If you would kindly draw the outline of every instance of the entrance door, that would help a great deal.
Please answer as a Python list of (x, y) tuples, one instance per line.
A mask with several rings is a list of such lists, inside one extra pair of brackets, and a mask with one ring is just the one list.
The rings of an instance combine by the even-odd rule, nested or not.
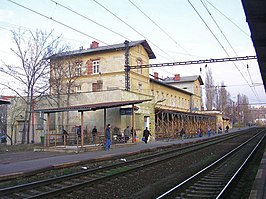
[(149, 130), (149, 125), (150, 121), (149, 123), (150, 117), (148, 116), (144, 116), (144, 130), (147, 126)]

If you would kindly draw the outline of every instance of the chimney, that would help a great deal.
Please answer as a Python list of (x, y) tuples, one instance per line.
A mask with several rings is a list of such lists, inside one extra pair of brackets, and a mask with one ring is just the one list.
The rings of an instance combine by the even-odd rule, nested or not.
[(95, 41), (94, 40), (90, 46), (91, 48), (95, 48), (99, 47), (99, 43)]
[(159, 74), (156, 72), (154, 72), (154, 79), (157, 80), (158, 80), (158, 78)]
[(175, 81), (179, 81), (180, 79), (180, 74), (175, 74), (174, 79)]

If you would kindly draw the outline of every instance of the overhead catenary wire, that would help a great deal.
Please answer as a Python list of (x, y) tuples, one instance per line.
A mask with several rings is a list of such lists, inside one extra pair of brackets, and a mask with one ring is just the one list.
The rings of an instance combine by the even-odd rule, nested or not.
[(131, 39), (130, 39), (124, 35), (121, 34), (101, 24), (97, 22), (96, 21), (89, 18), (85, 16), (70, 8), (53, 0), (49, 0), (54, 3), (55, 3), (55, 4), (60, 6), (65, 9), (83, 18), (84, 18), (89, 21), (109, 31), (127, 40), (131, 41)]
[[(203, 22), (207, 28), (211, 33), (215, 39), (219, 44), (226, 54), (228, 57), (229, 55), (229, 54), (221, 43), (217, 37), (205, 21), (197, 10), (194, 6), (190, 1), (191, 0), (187, 0), (188, 2), (200, 18)], [(248, 83), (251, 90), (256, 97), (258, 97), (257, 95), (251, 87), (249, 83), (245, 77), (236, 65), (234, 63), (234, 65), (241, 75), (246, 82), (247, 83)]]
[[(65, 9), (81, 17), (86, 19), (86, 20), (90, 21), (99, 26), (119, 36), (127, 40), (132, 41), (132, 40), (121, 34), (101, 24), (97, 22), (96, 21), (89, 18), (68, 7), (64, 5), (57, 2), (58, 1), (50, 0), (51, 2), (55, 3), (55, 4), (60, 6)], [(168, 71), (164, 70), (165, 72), (169, 73)], [(162, 57), (165, 57), (161, 55), (159, 55)]]
[(38, 15), (50, 20), (55, 22), (70, 29), (83, 35), (95, 40), (105, 44), (108, 45), (110, 44), (105, 43), (107, 42), (101, 41), (101, 40), (94, 37), (85, 33), (74, 28), (62, 22), (56, 20), (41, 13), (25, 6), (16, 2), (15, 2), (11, 0), (6, 0), (16, 5), (32, 12)]
[(144, 38), (152, 44), (162, 52), (168, 56), (172, 59), (174, 60), (174, 58), (172, 57), (157, 45), (153, 42), (145, 37), (142, 33), (137, 30), (125, 21), (111, 11), (103, 5), (96, 0), (93, 0), (93, 1), (109, 13), (119, 20), (131, 29)]
[[(207, 11), (213, 21), (218, 29), (219, 29), (220, 32), (230, 47), (235, 54), (237, 56), (238, 56), (237, 52), (235, 50), (232, 45), (229, 41), (225, 34), (223, 32), (221, 28), (212, 15), (210, 11), (207, 7), (203, 2), (204, 1), (200, 0), (202, 4)], [(256, 88), (253, 88), (255, 93), (255, 96), (258, 97), (258, 95), (255, 89)], [(243, 76), (242, 74), (234, 62), (233, 63), (237, 69), (238, 69), (242, 76)], [(249, 76), (251, 80), (251, 83), (253, 83), (253, 81), (250, 75)], [(242, 65), (244, 65), (243, 63), (242, 61)], [(227, 51), (226, 52), (228, 55)], [(250, 88), (252, 89), (251, 86)]]
[(185, 52), (188, 53), (186, 54), (192, 57), (192, 55), (183, 47), (169, 34), (162, 28), (150, 17), (142, 10), (134, 3), (130, 0), (127, 0), (137, 9), (145, 16), (156, 26), (168, 37), (177, 45)]
[(229, 21), (235, 26), (243, 33), (249, 38), (250, 38), (250, 35), (248, 34), (240, 27), (233, 21), (223, 13), (216, 7), (207, 0), (204, 0), (216, 10)]
[[(174, 42), (174, 44), (179, 46), (185, 53), (185, 55), (189, 55), (190, 57), (194, 57), (183, 47), (171, 36), (152, 19), (142, 10), (134, 3), (130, 0), (127, 0), (138, 10), (147, 18), (157, 27), (169, 38)], [(162, 69), (160, 69), (172, 75), (175, 75), (171, 73)], [(192, 71), (187, 69), (187, 68), (184, 69), (188, 70), (190, 72)], [(165, 49), (164, 52), (166, 52)]]

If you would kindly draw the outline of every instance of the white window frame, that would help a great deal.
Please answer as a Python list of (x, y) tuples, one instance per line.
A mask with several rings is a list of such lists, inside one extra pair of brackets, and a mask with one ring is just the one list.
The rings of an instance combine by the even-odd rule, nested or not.
[(100, 60), (96, 60), (92, 61), (92, 73), (94, 74), (98, 74), (99, 72), (99, 70)]

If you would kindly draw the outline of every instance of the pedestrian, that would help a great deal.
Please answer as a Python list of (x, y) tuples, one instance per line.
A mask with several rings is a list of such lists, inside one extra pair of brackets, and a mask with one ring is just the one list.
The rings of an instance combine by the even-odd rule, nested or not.
[(132, 141), (134, 143), (136, 139), (136, 130), (132, 127), (131, 129)]
[(202, 135), (201, 128), (198, 128), (197, 131), (198, 137), (202, 137)]
[(186, 133), (184, 128), (182, 127), (181, 131), (180, 132), (182, 142), (185, 138)]
[(128, 141), (130, 137), (130, 133), (131, 133), (130, 131), (130, 127), (128, 125), (124, 130), (123, 134), (124, 132), (124, 140), (126, 144), (127, 142)]
[(143, 140), (147, 145), (147, 142), (150, 135), (151, 137), (151, 134), (149, 130), (148, 131), (148, 127), (147, 126), (143, 132), (143, 134), (144, 140)]
[(81, 126), (80, 124), (77, 128), (77, 132), (76, 130), (78, 138), (81, 138)]
[(96, 143), (97, 129), (95, 125), (94, 128), (92, 130), (93, 144), (97, 145), (96, 144)]
[(222, 129), (221, 125), (218, 129), (218, 134), (221, 133), (222, 133)]
[(226, 132), (228, 132), (229, 128), (228, 124), (226, 127)]
[(207, 133), (209, 138), (211, 135), (211, 129), (212, 128), (208, 127), (208, 132)]
[(112, 125), (108, 124), (105, 131), (106, 141), (105, 146), (105, 150), (108, 151), (110, 150), (111, 140), (111, 129), (110, 131), (111, 126)]
[(69, 135), (65, 129), (63, 129), (63, 133), (61, 134), (63, 134), (62, 139), (63, 137), (63, 141), (64, 143), (67, 142), (67, 136)]

